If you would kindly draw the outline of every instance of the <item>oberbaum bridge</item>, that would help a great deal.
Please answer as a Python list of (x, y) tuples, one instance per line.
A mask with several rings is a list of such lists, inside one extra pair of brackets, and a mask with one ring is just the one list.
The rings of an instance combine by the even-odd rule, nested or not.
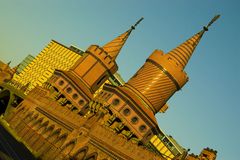
[[(73, 46), (68, 47), (53, 40), (35, 57), (29, 55), (17, 66), (13, 68), (1, 61), (0, 66), (0, 121), (5, 130), (19, 143), (36, 159), (49, 160), (113, 160), (215, 160), (218, 152), (209, 148), (205, 148), (198, 154), (189, 153), (189, 149), (182, 148), (173, 137), (166, 134), (159, 127), (155, 115), (159, 112), (163, 113), (169, 108), (166, 103), (173, 94), (184, 86), (189, 79), (184, 69), (205, 32), (207, 32), (210, 25), (219, 18), (218, 14), (201, 30), (183, 43), (167, 53), (157, 49), (152, 52), (143, 65), (128, 81), (124, 82), (117, 72), (118, 66), (115, 60), (131, 33), (143, 18), (125, 32), (108, 43), (102, 46), (92, 45), (85, 51)], [(3, 157), (13, 157), (6, 153)], [(14, 154), (26, 154), (17, 152)]]

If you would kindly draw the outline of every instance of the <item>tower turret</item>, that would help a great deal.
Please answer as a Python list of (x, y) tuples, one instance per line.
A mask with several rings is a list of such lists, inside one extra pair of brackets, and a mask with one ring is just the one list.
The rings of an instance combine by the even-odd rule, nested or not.
[(138, 23), (143, 19), (141, 18), (137, 23), (124, 33), (119, 36), (113, 40), (109, 42), (102, 47), (101, 47), (97, 45), (92, 45), (86, 50), (86, 54), (75, 63), (75, 64), (70, 70), (74, 72), (77, 76), (81, 77), (81, 79), (86, 86), (90, 89), (91, 93), (93, 93), (108, 79), (110, 74), (114, 74), (117, 71), (118, 67), (115, 61), (115, 60), (126, 41), (131, 33), (135, 28)]
[(209, 147), (205, 148), (202, 150), (200, 155), (199, 156), (200, 159), (205, 160), (205, 159), (208, 160), (215, 160), (217, 156), (217, 151), (209, 148), (207, 148)]
[[(196, 46), (199, 42), (203, 34), (208, 28), (218, 17), (216, 17), (210, 22), (208, 26), (188, 40), (175, 49), (176, 50), (182, 49), (181, 53), (173, 51), (166, 54), (159, 50), (155, 50), (148, 58), (145, 63), (129, 81), (122, 86), (118, 86), (118, 87), (106, 84), (103, 88), (103, 90), (96, 99), (104, 99), (106, 102), (105, 106), (110, 106), (112, 115), (107, 122), (108, 125), (117, 132), (120, 132), (129, 138), (129, 134), (144, 143), (148, 143), (152, 136), (160, 133), (154, 114), (160, 111), (162, 107), (167, 108), (166, 101), (187, 82), (187, 75), (183, 70)], [(188, 56), (185, 61), (181, 61), (182, 56)], [(174, 54), (181, 54), (180, 56), (174, 59)], [(181, 48), (187, 48), (186, 51)], [(181, 62), (181, 65), (177, 64)]]
[(146, 103), (148, 108), (153, 112), (156, 113), (164, 106), (167, 101), (173, 94), (184, 86), (188, 79), (187, 74), (183, 71), (186, 65), (203, 35), (208, 29), (208, 27), (220, 16), (215, 16), (210, 23), (199, 32), (183, 43), (171, 51), (166, 54), (159, 50), (155, 50), (148, 58), (145, 63), (131, 79), (127, 82), (126, 86), (136, 94)]
[(63, 104), (61, 101), (61, 105), (72, 106), (73, 109), (78, 108), (76, 109), (81, 109), (88, 104), (88, 102), (92, 99), (94, 94), (102, 85), (107, 79), (117, 71), (118, 67), (115, 60), (120, 51), (130, 34), (135, 27), (140, 21), (137, 22), (137, 23), (124, 33), (115, 39), (111, 41), (102, 47), (95, 45), (91, 45), (85, 52), (82, 57), (77, 60), (76, 62), (68, 71), (56, 70), (54, 76), (48, 81), (52, 84), (54, 84), (55, 89), (57, 93), (53, 95), (54, 98), (64, 102)]

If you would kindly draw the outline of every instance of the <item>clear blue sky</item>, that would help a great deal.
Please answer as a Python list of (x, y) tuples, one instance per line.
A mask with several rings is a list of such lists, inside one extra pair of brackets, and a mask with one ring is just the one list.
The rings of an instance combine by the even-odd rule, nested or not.
[(216, 14), (221, 14), (221, 18), (217, 21), (203, 37), (186, 69), (190, 80), (183, 88), (170, 99), (169, 103), (170, 109), (164, 114), (157, 114), (159, 125), (165, 132), (171, 135), (183, 146), (187, 148), (191, 148), (191, 152), (199, 153), (201, 149), (208, 146), (218, 151), (218, 160), (238, 160), (240, 128), (240, 107), (239, 102), (240, 96), (239, 92), (240, 72), (240, 51), (239, 47), (240, 43), (240, 21), (239, 14), (240, 1), (234, 0), (220, 0), (216, 1), (204, 0), (199, 1), (187, 0), (170, 1), (166, 0), (123, 0), (119, 1), (107, 0), (100, 1), (98, 0), (70, 0), (66, 1), (60, 0), (26, 0), (18, 1), (0, 0), (0, 59), (6, 62), (12, 60), (12, 66), (17, 65), (25, 57), (29, 54), (37, 55), (52, 38), (66, 45), (72, 44), (85, 50), (91, 44), (97, 44), (102, 45), (128, 29), (136, 20), (143, 16), (145, 19), (136, 29), (128, 40), (117, 60), (119, 67), (119, 71), (125, 80), (128, 80), (144, 62), (154, 49), (160, 49), (166, 52), (170, 50), (200, 30)]

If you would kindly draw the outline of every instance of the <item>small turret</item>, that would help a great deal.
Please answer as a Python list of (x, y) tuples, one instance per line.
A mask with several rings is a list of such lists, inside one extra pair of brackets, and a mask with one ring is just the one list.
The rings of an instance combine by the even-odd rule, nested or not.
[(91, 45), (85, 52), (82, 57), (78, 59), (74, 65), (67, 71), (57, 70), (55, 71), (55, 75), (49, 81), (54, 84), (54, 87), (58, 89), (56, 94), (58, 98), (60, 96), (64, 99), (64, 103), (61, 102), (61, 105), (71, 105), (76, 106), (81, 109), (94, 97), (94, 93), (99, 89), (106, 80), (116, 72), (118, 68), (117, 64), (115, 60), (121, 49), (132, 31), (140, 21), (137, 22), (137, 23), (124, 33), (118, 37), (108, 43), (102, 47), (95, 45)]
[(205, 159), (208, 160), (216, 160), (217, 155), (217, 151), (209, 148), (207, 147), (208, 148), (204, 148), (201, 153), (199, 157), (200, 159), (205, 160)]
[(71, 69), (74, 73), (82, 79), (84, 84), (89, 88), (92, 93), (93, 93), (108, 79), (110, 75), (115, 73), (117, 71), (118, 67), (115, 61), (115, 60), (132, 31), (133, 30), (134, 30), (136, 26), (143, 18), (142, 17), (139, 21), (128, 30), (113, 40), (109, 42), (102, 47), (101, 47), (97, 45), (92, 45), (86, 50), (86, 54), (76, 62), (76, 63)]

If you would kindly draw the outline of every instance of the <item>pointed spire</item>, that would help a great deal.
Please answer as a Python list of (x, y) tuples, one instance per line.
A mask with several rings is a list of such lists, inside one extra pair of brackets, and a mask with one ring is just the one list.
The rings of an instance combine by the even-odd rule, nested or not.
[(138, 20), (135, 24), (136, 25), (131, 26), (131, 28), (124, 33), (119, 36), (113, 40), (103, 46), (103, 48), (109, 55), (110, 56), (114, 59), (116, 59), (116, 58), (120, 51), (123, 46), (131, 33), (135, 28), (143, 19), (143, 16), (142, 18)]
[(180, 45), (176, 48), (169, 52), (168, 55), (179, 65), (184, 69), (190, 58), (194, 51), (196, 47), (200, 41), (202, 37), (206, 30), (207, 32), (208, 30), (208, 29), (211, 25), (213, 23), (220, 17), (220, 15), (216, 15), (208, 24), (207, 26), (204, 26), (202, 30)]

